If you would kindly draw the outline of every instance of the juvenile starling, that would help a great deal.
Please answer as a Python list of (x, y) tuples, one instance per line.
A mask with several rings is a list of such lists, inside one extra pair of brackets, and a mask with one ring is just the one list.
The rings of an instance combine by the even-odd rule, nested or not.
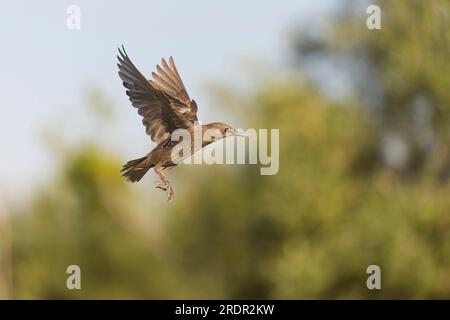
[(170, 183), (164, 175), (168, 170), (203, 147), (214, 141), (210, 139), (205, 140), (202, 133), (201, 144), (194, 143), (194, 139), (190, 139), (192, 153), (183, 155), (175, 162), (172, 156), (172, 151), (182, 140), (178, 141), (171, 139), (171, 134), (178, 129), (184, 129), (192, 135), (199, 129), (203, 132), (209, 129), (213, 129), (219, 133), (219, 137), (215, 136), (215, 141), (230, 135), (241, 135), (237, 130), (227, 124), (218, 122), (204, 125), (198, 125), (197, 112), (197, 105), (195, 101), (191, 100), (180, 77), (172, 57), (171, 56), (168, 63), (162, 58), (161, 66), (157, 65), (156, 72), (152, 72), (152, 79), (148, 80), (143, 76), (130, 60), (123, 46), (119, 49), (118, 62), (119, 74), (133, 107), (137, 108), (138, 114), (143, 117), (143, 123), (146, 128), (146, 132), (157, 145), (153, 150), (143, 157), (127, 162), (123, 167), (121, 171), (128, 181), (135, 182), (139, 181), (146, 173), (152, 167), (162, 183), (156, 187), (166, 192), (168, 201), (172, 199), (174, 193)]

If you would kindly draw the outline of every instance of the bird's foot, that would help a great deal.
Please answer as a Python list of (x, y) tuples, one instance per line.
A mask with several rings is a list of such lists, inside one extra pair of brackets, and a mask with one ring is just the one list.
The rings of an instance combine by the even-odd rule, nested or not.
[(170, 183), (165, 184), (160, 181), (155, 181), (154, 183), (156, 188), (166, 192), (168, 202), (172, 202), (171, 201), (173, 198), (174, 193), (173, 189), (170, 184)]
[(167, 188), (166, 187), (162, 185), (157, 185), (159, 186), (154, 187), (163, 191), (167, 191)]
[(155, 185), (155, 188), (159, 189), (163, 191), (167, 191), (167, 188), (165, 184), (161, 183), (161, 181), (157, 180), (159, 181), (155, 181), (154, 183)]

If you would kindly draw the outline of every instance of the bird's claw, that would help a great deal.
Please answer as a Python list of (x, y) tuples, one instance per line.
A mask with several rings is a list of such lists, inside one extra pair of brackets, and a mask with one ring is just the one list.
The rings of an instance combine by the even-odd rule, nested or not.
[(163, 191), (166, 191), (167, 189), (165, 184), (163, 184), (159, 181), (154, 181), (155, 187), (155, 188), (159, 189)]
[(154, 187), (156, 188), (166, 192), (168, 202), (172, 202), (171, 201), (173, 198), (174, 192), (170, 184), (163, 184), (158, 181), (156, 181), (155, 184), (158, 184)]
[(161, 185), (157, 185), (156, 187), (155, 185), (155, 188), (160, 189), (163, 191), (167, 191), (167, 188), (166, 187)]

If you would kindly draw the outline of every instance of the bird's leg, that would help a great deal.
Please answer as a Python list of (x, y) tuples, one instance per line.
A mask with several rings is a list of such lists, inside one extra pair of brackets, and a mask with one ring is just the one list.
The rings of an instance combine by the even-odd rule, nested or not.
[(168, 179), (165, 177), (164, 173), (164, 169), (160, 169), (162, 168), (158, 166), (155, 166), (154, 170), (161, 180), (163, 182), (164, 186), (157, 185), (156, 188), (161, 188), (159, 189), (166, 191), (168, 201), (171, 201), (174, 193), (170, 183)]
[(171, 201), (174, 194), (173, 188), (172, 188), (170, 183), (167, 179), (168, 184), (167, 187), (167, 198), (169, 202)]
[(156, 188), (158, 188), (164, 191), (168, 190), (167, 189), (168, 181), (165, 177), (163, 171), (164, 170), (160, 168), (162, 167), (156, 166), (155, 166), (154, 170), (156, 174), (157, 174), (160, 179), (162, 183), (163, 184), (159, 183), (160, 184), (156, 185)]

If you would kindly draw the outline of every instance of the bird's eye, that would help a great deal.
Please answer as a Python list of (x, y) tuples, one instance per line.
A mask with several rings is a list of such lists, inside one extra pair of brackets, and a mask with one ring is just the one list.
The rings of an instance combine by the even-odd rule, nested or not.
[(225, 134), (229, 129), (227, 126), (224, 130)]

